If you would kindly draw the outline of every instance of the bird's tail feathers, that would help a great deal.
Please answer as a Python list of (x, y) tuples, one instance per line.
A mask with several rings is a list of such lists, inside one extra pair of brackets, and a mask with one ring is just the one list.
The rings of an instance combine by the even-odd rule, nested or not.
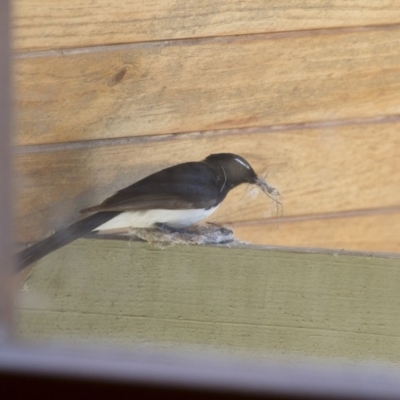
[(119, 214), (118, 212), (98, 212), (81, 220), (76, 222), (71, 225), (56, 232), (51, 236), (28, 247), (17, 254), (17, 270), (18, 272), (52, 252), (87, 234)]

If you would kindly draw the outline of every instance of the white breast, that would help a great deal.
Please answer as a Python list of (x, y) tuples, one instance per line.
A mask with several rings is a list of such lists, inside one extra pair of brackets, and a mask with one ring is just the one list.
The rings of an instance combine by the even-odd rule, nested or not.
[(157, 223), (162, 223), (172, 227), (180, 228), (189, 226), (198, 222), (204, 219), (213, 213), (218, 207), (218, 206), (206, 210), (202, 209), (180, 210), (171, 210), (161, 209), (141, 211), (127, 211), (123, 212), (107, 222), (95, 229), (95, 231), (102, 231), (114, 229), (135, 228), (151, 228)]

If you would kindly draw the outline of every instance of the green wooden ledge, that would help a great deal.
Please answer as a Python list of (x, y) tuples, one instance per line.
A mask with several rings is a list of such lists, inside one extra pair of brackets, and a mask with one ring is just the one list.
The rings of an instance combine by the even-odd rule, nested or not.
[(20, 336), (25, 339), (64, 340), (75, 343), (94, 343), (103, 342), (138, 348), (170, 349), (178, 347), (187, 350), (210, 349), (232, 354), (237, 353), (252, 357), (261, 356), (275, 356), (299, 359), (305, 356), (344, 360), (354, 362), (387, 361), (396, 363), (400, 362), (400, 256), (391, 254), (369, 254), (251, 246), (174, 246), (162, 250), (141, 242), (114, 240), (81, 239), (41, 260), (35, 267), (21, 292), (18, 328)]

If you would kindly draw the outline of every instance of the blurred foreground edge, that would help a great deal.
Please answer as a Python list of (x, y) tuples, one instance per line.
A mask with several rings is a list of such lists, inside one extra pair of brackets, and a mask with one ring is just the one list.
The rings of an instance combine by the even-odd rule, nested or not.
[(152, 352), (124, 352), (108, 349), (88, 349), (55, 346), (31, 346), (10, 346), (0, 350), (0, 384), (1, 392), (16, 395), (27, 395), (34, 392), (40, 393), (42, 398), (55, 395), (59, 398), (69, 398), (75, 394), (103, 397), (133, 395), (140, 399), (172, 397), (176, 399), (184, 398), (199, 399), (227, 398), (231, 399), (248, 398), (298, 399), (304, 398), (333, 399), (400, 399), (400, 373), (388, 365), (354, 367), (323, 364), (293, 365), (272, 362), (254, 363), (227, 357), (220, 358), (207, 354), (187, 357), (184, 353)]

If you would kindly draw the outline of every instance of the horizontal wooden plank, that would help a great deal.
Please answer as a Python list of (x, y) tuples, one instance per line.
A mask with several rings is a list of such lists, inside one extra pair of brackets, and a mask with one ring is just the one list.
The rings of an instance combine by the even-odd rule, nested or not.
[[(38, 152), (30, 152), (16, 156), (16, 165), (18, 173), (18, 201), (17, 208), (20, 241), (35, 241), (72, 222), (77, 216), (80, 209), (97, 204), (115, 192), (151, 173), (176, 163), (187, 161), (200, 160), (214, 152), (232, 152), (245, 156), (260, 176), (268, 173), (268, 181), (281, 191), (285, 216), (325, 213), (349, 210), (400, 206), (400, 146), (399, 123), (384, 123), (331, 126), (275, 131), (255, 130), (164, 136), (123, 141), (84, 143), (82, 147), (49, 146)], [(243, 186), (234, 190), (219, 209), (209, 220), (219, 223), (258, 220), (270, 217), (275, 218), (276, 210), (274, 203), (262, 193)]]
[(14, 48), (18, 50), (43, 49), (53, 49), (171, 39), (175, 39), (210, 36), (233, 35), (321, 28), (400, 23), (400, 5), (396, 2), (382, 2), (381, 0), (357, 1), (339, 0), (330, 3), (323, 0), (313, 0), (308, 2), (288, 0), (253, 0), (244, 2), (239, 0), (226, 1), (216, 0), (187, 1), (165, 0), (161, 2), (147, 1), (126, 1), (117, 3), (110, 0), (98, 0), (94, 3), (89, 0), (60, 0), (55, 3), (50, 0), (31, 1), (27, 0), (15, 0), (14, 5)]
[(326, 248), (364, 251), (393, 252), (400, 253), (400, 210), (400, 206), (396, 211), (362, 215), (345, 215), (341, 217), (314, 219), (283, 219), (275, 221), (236, 224), (232, 225), (236, 237), (251, 243), (267, 245)]
[(244, 127), (250, 127), (391, 115), (400, 113), (398, 94), (400, 90), (400, 26), (343, 32), (332, 31), (276, 34), (152, 43), (55, 52), (42, 52), (19, 57), (15, 61), (15, 72), (18, 144), (34, 144), (198, 131)]
[(399, 286), (400, 276), (399, 259), (324, 254), (294, 253), (287, 251), (267, 251), (262, 249), (177, 246), (161, 250), (152, 248), (144, 244), (116, 241), (80, 240), (41, 260), (34, 269), (21, 294), (20, 303), (19, 333), (24, 338), (47, 340), (64, 339), (77, 343), (92, 343), (100, 340), (130, 347), (176, 349), (176, 345), (189, 351), (206, 345), (219, 352), (231, 353), (240, 352), (249, 356), (283, 355), (295, 358), (309, 356), (343, 359), (349, 362), (400, 361), (400, 323), (398, 312), (400, 305)]

